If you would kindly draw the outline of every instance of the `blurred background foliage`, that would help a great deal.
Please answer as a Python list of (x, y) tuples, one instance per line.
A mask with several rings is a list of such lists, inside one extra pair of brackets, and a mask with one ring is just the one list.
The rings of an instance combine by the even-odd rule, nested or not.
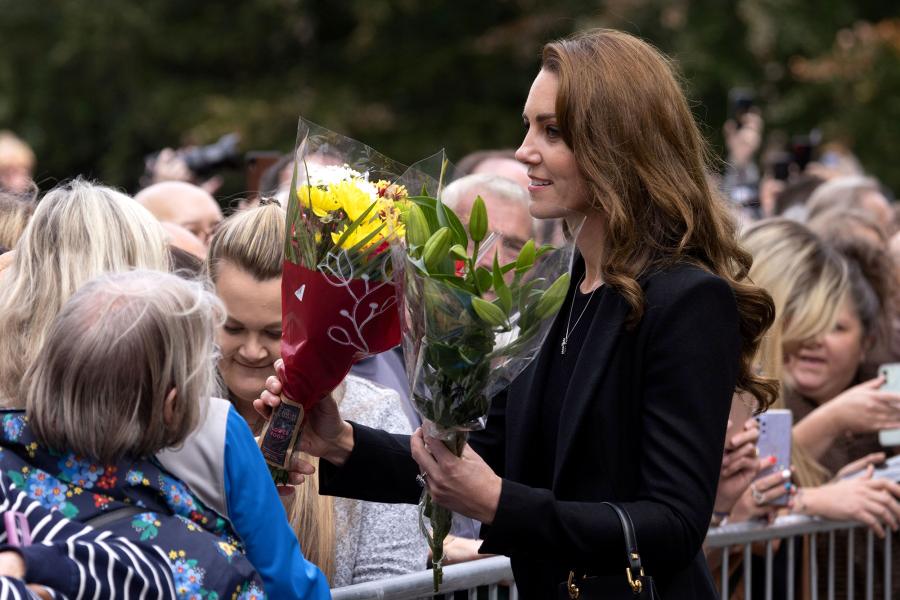
[[(678, 60), (697, 116), (714, 147), (721, 152), (721, 126), (727, 116), (729, 88), (740, 86), (754, 89), (772, 141), (820, 127), (825, 139), (843, 142), (856, 152), (866, 168), (896, 190), (900, 187), (900, 80), (900, 8), (882, 0), (609, 0), (605, 2), (570, 0), (223, 0), (208, 2), (175, 0), (0, 0), (0, 129), (12, 129), (34, 147), (38, 157), (36, 180), (43, 187), (81, 173), (135, 191), (145, 155), (163, 147), (210, 143), (232, 130), (241, 133), (243, 150), (289, 150), (293, 145), (298, 115), (361, 140), (408, 164), (445, 146), (453, 159), (480, 148), (516, 147), (521, 137), (521, 106), (538, 65), (541, 43), (581, 28), (599, 25), (623, 29), (648, 39)], [(240, 194), (239, 179), (224, 191)]]

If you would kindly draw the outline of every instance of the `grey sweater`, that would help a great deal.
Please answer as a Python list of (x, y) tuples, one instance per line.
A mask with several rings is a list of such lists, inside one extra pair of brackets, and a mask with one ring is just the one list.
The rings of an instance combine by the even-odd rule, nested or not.
[[(418, 507), (410, 504), (386, 504), (339, 498), (335, 498), (334, 504), (336, 527), (336, 568), (331, 587), (338, 587), (400, 575), (425, 569), (427, 557), (427, 546), (418, 526)], [(411, 433), (411, 428), (402, 408), (400, 399), (396, 392), (352, 375), (347, 377), (345, 393), (340, 405), (340, 412), (345, 419), (393, 433)]]

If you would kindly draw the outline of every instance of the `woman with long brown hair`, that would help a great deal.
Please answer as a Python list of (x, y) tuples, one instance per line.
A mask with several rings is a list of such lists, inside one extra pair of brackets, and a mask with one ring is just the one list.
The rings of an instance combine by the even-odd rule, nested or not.
[[(645, 573), (653, 577), (662, 598), (715, 598), (715, 591), (700, 548), (710, 522), (731, 399), (735, 390), (751, 394), (761, 410), (776, 398), (776, 382), (756, 374), (754, 354), (774, 315), (771, 298), (746, 278), (752, 257), (739, 247), (727, 207), (707, 183), (707, 150), (669, 60), (648, 44), (621, 31), (591, 30), (545, 46), (541, 68), (530, 90), (524, 109), (525, 138), (516, 157), (529, 168), (532, 215), (537, 218), (565, 217), (573, 224), (584, 221), (575, 241), (579, 251), (568, 296), (536, 361), (493, 404), (486, 431), (474, 433), (459, 459), (419, 429), (410, 439), (343, 422), (327, 398), (310, 415), (303, 448), (320, 457), (320, 484), (322, 492), (388, 502), (415, 502), (420, 493), (415, 479), (424, 480), (436, 503), (483, 522), (481, 551), (510, 555), (521, 597), (632, 597), (623, 568), (627, 566), (622, 522), (606, 502), (615, 503), (632, 520)], [(277, 402), (265, 393), (258, 407)], [(639, 569), (629, 568), (629, 579), (640, 577)], [(268, 382), (269, 392), (280, 389), (276, 381)]]

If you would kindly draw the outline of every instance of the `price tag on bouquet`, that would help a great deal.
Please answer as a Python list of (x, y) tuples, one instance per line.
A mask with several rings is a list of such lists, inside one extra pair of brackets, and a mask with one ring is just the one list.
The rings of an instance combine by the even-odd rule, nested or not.
[(271, 465), (285, 470), (289, 467), (292, 451), (299, 438), (301, 426), (305, 413), (302, 405), (281, 395), (281, 403), (264, 429), (261, 438), (261, 450), (266, 461)]

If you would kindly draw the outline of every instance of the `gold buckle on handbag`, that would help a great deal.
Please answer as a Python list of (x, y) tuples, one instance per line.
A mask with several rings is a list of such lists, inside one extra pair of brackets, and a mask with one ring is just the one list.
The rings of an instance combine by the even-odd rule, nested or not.
[(578, 600), (580, 596), (580, 590), (574, 582), (575, 576), (574, 570), (570, 570), (567, 583), (567, 587), (569, 596), (571, 600)]
[(635, 594), (639, 594), (642, 589), (642, 582), (640, 578), (644, 576), (643, 568), (640, 569), (638, 577), (633, 577), (631, 568), (627, 568), (626, 571), (628, 581), (632, 589)]

